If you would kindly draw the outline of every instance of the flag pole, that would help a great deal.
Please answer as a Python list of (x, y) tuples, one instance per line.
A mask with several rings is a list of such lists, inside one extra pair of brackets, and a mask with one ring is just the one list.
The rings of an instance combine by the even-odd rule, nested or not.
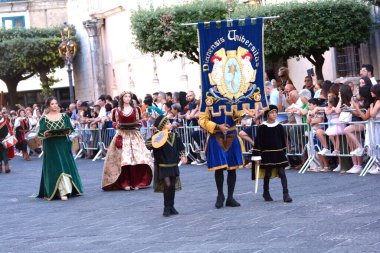
[[(190, 22), (192, 23), (181, 23), (182, 26), (194, 26), (198, 24), (198, 22)], [(263, 20), (268, 20), (280, 18), (280, 16), (271, 16), (267, 17), (262, 17)], [(228, 19), (226, 20), (220, 20), (215, 22), (219, 23), (223, 21), (231, 22), (234, 20), (232, 19)], [(243, 21), (246, 19), (234, 19), (239, 21)], [(205, 24), (210, 24), (210, 21), (206, 22), (203, 22)], [(251, 20), (255, 20), (259, 18), (250, 18)], [(199, 23), (203, 23), (201, 22), (199, 22)]]

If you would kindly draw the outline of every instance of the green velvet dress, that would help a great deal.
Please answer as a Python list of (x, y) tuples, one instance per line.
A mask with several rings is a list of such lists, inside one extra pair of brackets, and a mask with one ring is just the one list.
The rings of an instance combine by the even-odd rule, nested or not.
[(42, 173), (39, 193), (37, 197), (43, 198), (50, 200), (55, 197), (59, 197), (60, 189), (62, 182), (66, 185), (69, 185), (70, 191), (67, 193), (72, 196), (75, 195), (81, 195), (83, 191), (81, 180), (72, 154), (72, 143), (68, 137), (68, 134), (58, 133), (51, 137), (45, 138), (45, 132), (49, 130), (58, 130), (68, 128), (67, 132), (70, 132), (74, 130), (71, 124), (69, 117), (65, 114), (61, 114), (60, 120), (55, 121), (51, 121), (44, 116), (40, 119), (38, 136), (43, 138), (43, 151), (44, 153), (43, 158)]

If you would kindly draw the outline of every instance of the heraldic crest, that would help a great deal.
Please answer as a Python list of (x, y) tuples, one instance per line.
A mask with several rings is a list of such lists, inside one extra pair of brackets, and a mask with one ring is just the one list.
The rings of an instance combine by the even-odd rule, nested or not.
[(202, 73), (202, 104), (200, 108), (213, 107), (214, 112), (218, 111), (221, 106), (233, 107), (242, 110), (242, 108), (264, 108), (268, 105), (264, 93), (263, 82), (264, 72), (263, 70), (264, 62), (262, 46), (262, 20), (252, 23), (250, 19), (246, 19), (244, 25), (239, 25), (238, 21), (233, 21), (230, 26), (225, 22), (221, 21), (220, 27), (216, 27), (216, 22), (212, 21), (208, 28), (203, 24), (198, 24), (200, 43), (200, 61)]

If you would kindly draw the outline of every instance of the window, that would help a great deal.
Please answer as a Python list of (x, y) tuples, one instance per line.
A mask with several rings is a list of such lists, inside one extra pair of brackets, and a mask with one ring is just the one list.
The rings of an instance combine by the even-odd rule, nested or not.
[(337, 76), (340, 77), (356, 76), (359, 74), (360, 66), (359, 47), (357, 46), (352, 45), (344, 48), (336, 49), (336, 62)]
[(23, 16), (16, 16), (14, 17), (3, 17), (2, 20), (2, 26), (7, 29), (18, 28), (25, 28), (25, 17)]

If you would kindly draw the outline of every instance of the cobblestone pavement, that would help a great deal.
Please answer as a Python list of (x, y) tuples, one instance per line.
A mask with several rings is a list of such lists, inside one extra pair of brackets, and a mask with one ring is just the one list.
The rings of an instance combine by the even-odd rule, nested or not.
[(124, 191), (104, 192), (100, 189), (100, 184), (103, 162), (78, 159), (77, 164), (84, 184), (85, 196), (72, 198), (65, 202), (59, 200), (47, 201), (29, 197), (38, 191), (41, 172), (41, 159), (34, 157), (30, 163), (17, 158), (11, 162), (12, 173), (8, 174), (0, 173), (0, 252), (177, 252), (309, 252), (380, 252), (380, 176), (372, 176), (360, 177), (356, 175), (325, 173), (309, 173), (301, 175), (294, 171), (287, 171), (290, 193), (294, 200), (290, 205), (282, 202), (280, 180), (271, 180), (271, 193), (275, 201), (270, 203), (264, 202), (260, 194), (254, 195), (249, 169), (239, 170), (236, 191), (236, 198), (242, 205), (237, 208), (225, 207), (218, 210), (214, 208), (216, 193), (213, 172), (207, 172), (206, 166), (181, 166), (183, 190), (176, 195), (176, 208), (181, 214), (173, 217), (166, 218), (162, 216), (163, 196), (148, 189), (128, 192)]

